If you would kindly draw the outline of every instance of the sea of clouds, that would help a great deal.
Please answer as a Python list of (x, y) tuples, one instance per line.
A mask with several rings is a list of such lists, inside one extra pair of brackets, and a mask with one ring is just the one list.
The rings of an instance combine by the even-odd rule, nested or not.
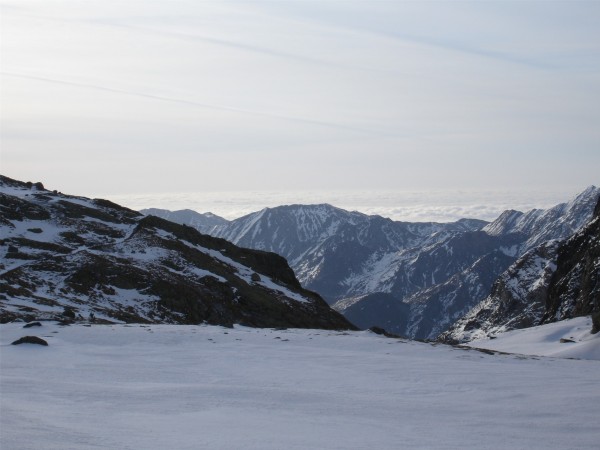
[(105, 197), (115, 202), (137, 210), (148, 208), (159, 208), (171, 210), (190, 209), (199, 212), (211, 212), (230, 220), (269, 207), (294, 204), (313, 204), (328, 203), (340, 208), (372, 215), (378, 215), (400, 221), (422, 222), (426, 221), (449, 222), (464, 218), (475, 218), (492, 221), (507, 209), (526, 211), (537, 208), (547, 208), (568, 201), (584, 188), (578, 189), (494, 190), (381, 190), (357, 191), (255, 191), (133, 194), (110, 195)]

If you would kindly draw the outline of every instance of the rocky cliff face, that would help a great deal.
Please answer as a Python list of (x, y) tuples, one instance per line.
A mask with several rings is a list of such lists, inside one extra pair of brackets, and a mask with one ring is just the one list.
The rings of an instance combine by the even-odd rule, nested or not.
[(593, 219), (584, 229), (577, 233), (559, 248), (556, 260), (556, 269), (550, 281), (546, 303), (546, 312), (542, 320), (543, 323), (589, 314), (600, 311), (600, 200), (596, 206)]
[(556, 268), (555, 262), (559, 241), (553, 240), (534, 248), (521, 257), (504, 272), (495, 281), (489, 295), (457, 321), (446, 331), (440, 335), (439, 340), (450, 343), (460, 343), (514, 329), (530, 327), (538, 324), (545, 311), (545, 304), (549, 282)]
[(474, 339), (513, 329), (525, 328), (543, 323), (585, 315), (600, 311), (600, 202), (599, 200), (588, 224), (570, 238), (563, 241), (551, 240), (532, 249), (520, 258), (496, 280), (490, 295), (439, 337), (442, 342), (464, 342)]
[(42, 186), (36, 186), (0, 177), (0, 251), (4, 255), (0, 264), (0, 320), (88, 317), (91, 312), (98, 319), (132, 322), (177, 323), (195, 324), (205, 321), (212, 324), (229, 325), (236, 323), (260, 327), (348, 328), (352, 326), (341, 316), (332, 310), (317, 294), (302, 289), (285, 259), (273, 253), (239, 248), (227, 241), (200, 234), (194, 229), (151, 216), (147, 217), (104, 200), (92, 200), (44, 190)]

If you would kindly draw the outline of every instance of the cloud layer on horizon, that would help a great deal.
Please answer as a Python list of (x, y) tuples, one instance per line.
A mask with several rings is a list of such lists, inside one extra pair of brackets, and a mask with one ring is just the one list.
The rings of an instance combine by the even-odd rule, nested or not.
[(442, 222), (456, 221), (462, 218), (474, 218), (491, 221), (509, 208), (525, 212), (534, 209), (543, 209), (568, 201), (578, 193), (577, 189), (570, 191), (546, 189), (525, 191), (507, 190), (380, 191), (309, 191), (283, 192), (279, 191), (170, 193), (159, 194), (107, 195), (110, 200), (137, 210), (149, 208), (158, 208), (171, 210), (190, 209), (199, 212), (211, 212), (230, 220), (258, 211), (266, 207), (294, 204), (311, 204), (328, 203), (340, 208), (372, 215), (378, 215), (400, 221), (419, 222), (431, 221)]

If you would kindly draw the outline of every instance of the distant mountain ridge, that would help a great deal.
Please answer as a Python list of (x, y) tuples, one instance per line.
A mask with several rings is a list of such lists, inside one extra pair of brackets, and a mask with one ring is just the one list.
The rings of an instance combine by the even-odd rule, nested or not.
[(224, 240), (199, 233), (195, 229), (152, 216), (146, 216), (105, 200), (71, 196), (46, 190), (41, 184), (24, 183), (0, 176), (0, 276), (0, 321), (88, 317), (91, 312), (98, 320), (150, 323), (172, 323), (195, 324), (203, 322), (229, 326), (236, 323), (259, 327), (285, 327), (347, 329), (352, 327), (343, 317), (334, 311), (316, 294), (302, 288), (285, 260), (274, 253), (240, 248)]
[(569, 201), (547, 209), (535, 209), (524, 213), (512, 210), (506, 211), (497, 219), (484, 227), (483, 231), (491, 235), (503, 235), (509, 233), (521, 233), (529, 237), (520, 247), (519, 253), (523, 254), (528, 250), (552, 239), (563, 239), (572, 235), (583, 227), (592, 215), (599, 195), (600, 189), (594, 186), (590, 186)]
[(465, 231), (477, 230), (486, 225), (485, 221), (465, 219), (451, 223), (417, 223), (397, 222), (378, 216), (371, 216), (356, 212), (349, 212), (326, 204), (316, 205), (292, 205), (265, 209), (233, 221), (226, 226), (216, 230), (215, 235), (231, 241), (237, 245), (276, 252), (286, 258), (305, 287), (321, 293), (330, 303), (347, 297), (387, 290), (381, 287), (394, 284), (393, 273), (388, 272), (391, 266), (390, 259), (394, 258), (399, 250), (410, 250), (434, 245), (438, 242)]
[(466, 218), (452, 223), (417, 223), (397, 222), (381, 217), (346, 211), (329, 205), (291, 205), (264, 209), (214, 228), (210, 233), (245, 247), (276, 252), (287, 259), (303, 286), (320, 293), (326, 300), (360, 327), (381, 326), (394, 333), (416, 338), (433, 339), (446, 330), (488, 295), (496, 278), (523, 254), (552, 239), (565, 239), (581, 228), (591, 215), (600, 192), (598, 188), (591, 186), (570, 201), (545, 210), (534, 210), (527, 212), (507, 211), (491, 223)]
[(215, 228), (226, 225), (229, 221), (219, 216), (209, 212), (205, 213), (201, 213), (188, 209), (173, 211), (156, 208), (141, 209), (140, 212), (145, 215), (151, 215), (180, 224), (189, 226), (196, 229), (200, 232), (206, 234), (212, 234)]

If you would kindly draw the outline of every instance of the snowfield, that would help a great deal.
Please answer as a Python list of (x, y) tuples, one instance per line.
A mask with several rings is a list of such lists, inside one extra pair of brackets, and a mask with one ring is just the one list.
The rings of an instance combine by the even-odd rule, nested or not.
[[(23, 329), (22, 322), (0, 325), (1, 375), (1, 449), (347, 449), (598, 449), (597, 418), (600, 412), (600, 361), (480, 353), (481, 351), (386, 338), (369, 332), (334, 332), (315, 330), (284, 330), (172, 325), (60, 325), (43, 321), (42, 327)], [(37, 335), (50, 342), (48, 347), (27, 344), (12, 347), (9, 343), (24, 335)], [(598, 349), (599, 339), (590, 340)]]
[[(600, 360), (600, 333), (593, 335), (589, 332), (592, 328), (592, 321), (590, 317), (580, 317), (572, 319), (565, 320), (540, 326), (510, 331), (497, 334), (494, 339), (486, 338), (478, 339), (465, 344), (472, 347), (488, 349), (520, 354), (569, 358)], [(567, 342), (561, 342), (562, 338)]]

